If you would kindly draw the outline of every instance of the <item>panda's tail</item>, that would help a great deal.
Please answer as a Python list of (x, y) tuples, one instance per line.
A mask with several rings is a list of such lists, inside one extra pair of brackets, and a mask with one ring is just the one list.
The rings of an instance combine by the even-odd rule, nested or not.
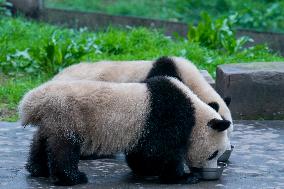
[(33, 89), (24, 96), (19, 104), (18, 109), (20, 120), (21, 125), (25, 127), (25, 126), (30, 125), (34, 125), (34, 126), (38, 125), (39, 122), (41, 117), (41, 108), (42, 104), (41, 97), (41, 92), (36, 89)]

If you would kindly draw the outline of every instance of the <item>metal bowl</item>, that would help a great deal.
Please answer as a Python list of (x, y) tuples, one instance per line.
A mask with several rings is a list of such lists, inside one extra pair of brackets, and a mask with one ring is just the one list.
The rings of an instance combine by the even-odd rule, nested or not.
[(191, 168), (191, 172), (195, 175), (202, 179), (207, 180), (218, 180), (221, 176), (224, 169), (227, 165), (226, 163), (220, 162), (218, 163), (218, 168)]
[(218, 158), (218, 162), (227, 162), (229, 159), (232, 152), (234, 148), (234, 147), (235, 146), (231, 145), (231, 149), (229, 150), (227, 150)]

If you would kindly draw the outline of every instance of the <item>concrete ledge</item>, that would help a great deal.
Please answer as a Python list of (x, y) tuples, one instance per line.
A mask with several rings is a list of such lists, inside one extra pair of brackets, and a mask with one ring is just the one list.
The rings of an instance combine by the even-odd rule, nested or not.
[(40, 14), (40, 20), (54, 24), (62, 25), (70, 27), (87, 27), (92, 30), (104, 29), (110, 26), (119, 26), (121, 27), (132, 26), (136, 27), (141, 26), (151, 28), (162, 29), (166, 35), (173, 35), (175, 32), (183, 36), (186, 36), (188, 29), (188, 25), (183, 23), (177, 22), (168, 21), (152, 19), (143, 18), (130, 16), (125, 16), (113, 15), (102, 13), (90, 12), (86, 12), (67, 10), (44, 8)]
[(264, 63), (235, 64), (220, 65), (217, 69), (216, 90), (223, 97), (230, 96), (232, 99), (230, 107), (234, 119), (262, 119), (260, 118), (269, 119), (284, 119), (284, 62), (279, 62), (269, 63)]

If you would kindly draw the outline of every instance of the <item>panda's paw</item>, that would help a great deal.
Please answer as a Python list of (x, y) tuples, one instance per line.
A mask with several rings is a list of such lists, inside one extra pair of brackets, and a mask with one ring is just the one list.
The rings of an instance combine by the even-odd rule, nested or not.
[(81, 172), (78, 172), (77, 174), (70, 176), (72, 177), (58, 178), (56, 179), (52, 178), (54, 179), (54, 183), (55, 185), (64, 186), (70, 186), (80, 184), (84, 184), (88, 182), (88, 179), (85, 173)]
[(190, 173), (189, 174), (185, 174), (185, 183), (188, 184), (196, 184), (200, 182), (200, 178), (197, 176)]
[(29, 172), (32, 177), (49, 177), (49, 172), (48, 168), (43, 166), (39, 164), (35, 164), (27, 163), (25, 167), (28, 172)]
[(88, 179), (85, 173), (81, 172), (79, 172), (79, 179), (78, 177), (79, 184), (83, 184), (88, 182)]

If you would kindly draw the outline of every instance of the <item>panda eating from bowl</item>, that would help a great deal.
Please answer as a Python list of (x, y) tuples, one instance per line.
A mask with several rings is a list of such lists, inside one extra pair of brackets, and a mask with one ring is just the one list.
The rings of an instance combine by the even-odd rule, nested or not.
[(85, 80), (63, 81), (50, 81), (28, 92), (23, 98), (19, 106), (19, 111), (22, 125), (31, 125), (38, 126), (38, 130), (34, 135), (26, 168), (33, 177), (51, 177), (57, 185), (72, 185), (86, 183), (88, 179), (85, 174), (78, 169), (78, 163), (81, 155), (100, 154), (110, 154), (125, 151), (127, 164), (135, 174), (144, 176), (157, 175), (163, 183), (194, 183), (198, 181), (194, 175), (184, 173), (184, 161), (189, 167), (217, 167), (217, 160), (228, 147), (229, 139), (226, 131), (230, 126), (231, 122), (222, 118), (212, 107), (202, 101), (186, 86), (176, 78), (168, 77), (153, 77), (142, 83), (117, 83)]

